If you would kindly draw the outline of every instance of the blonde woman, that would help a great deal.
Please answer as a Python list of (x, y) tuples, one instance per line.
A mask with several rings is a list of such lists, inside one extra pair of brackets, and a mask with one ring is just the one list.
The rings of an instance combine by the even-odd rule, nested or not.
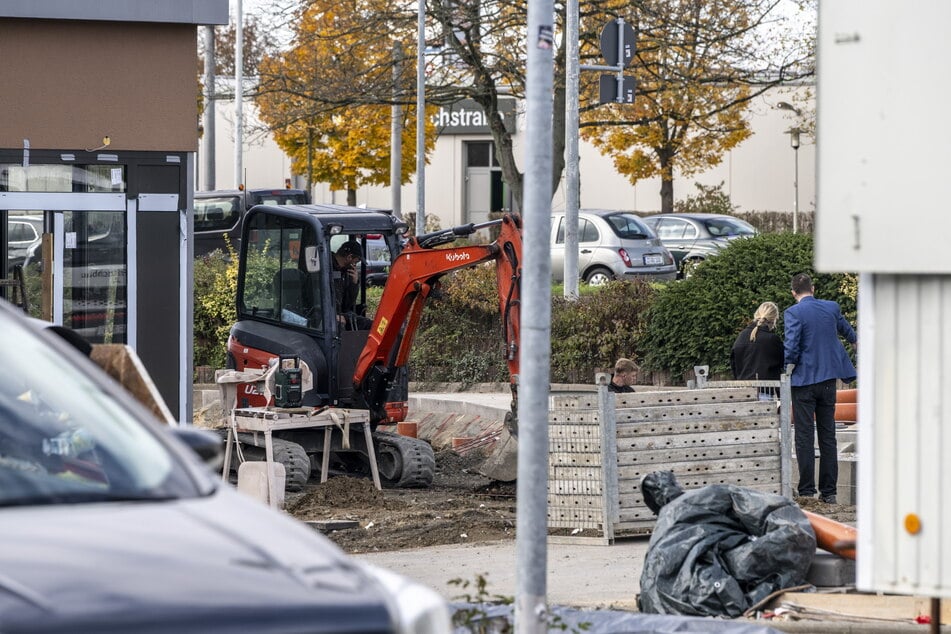
[(736, 380), (779, 380), (783, 367), (784, 351), (783, 340), (774, 332), (779, 315), (778, 306), (772, 302), (763, 302), (754, 313), (753, 321), (738, 335), (731, 352), (731, 369)]

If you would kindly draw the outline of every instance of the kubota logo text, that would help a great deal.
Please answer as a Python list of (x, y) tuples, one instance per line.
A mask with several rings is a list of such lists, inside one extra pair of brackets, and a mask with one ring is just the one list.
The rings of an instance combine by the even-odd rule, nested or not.
[(468, 252), (461, 252), (459, 253), (447, 253), (446, 256), (447, 261), (454, 262), (468, 260), (472, 257)]

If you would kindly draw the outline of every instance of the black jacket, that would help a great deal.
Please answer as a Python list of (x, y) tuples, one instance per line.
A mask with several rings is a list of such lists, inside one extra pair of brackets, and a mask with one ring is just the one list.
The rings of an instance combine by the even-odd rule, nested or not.
[(730, 359), (733, 375), (736, 380), (778, 380), (783, 370), (784, 351), (783, 342), (767, 324), (759, 327), (755, 341), (750, 342), (750, 335), (756, 323), (752, 322), (739, 334), (733, 346)]

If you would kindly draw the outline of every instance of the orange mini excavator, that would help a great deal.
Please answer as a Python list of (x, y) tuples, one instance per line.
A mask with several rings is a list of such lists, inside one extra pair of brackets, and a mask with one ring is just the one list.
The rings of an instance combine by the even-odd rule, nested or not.
[[(512, 382), (512, 412), (516, 412), (522, 238), (520, 216), (512, 214), (481, 224), (469, 224), (405, 239), (406, 225), (388, 211), (333, 205), (258, 205), (248, 212), (242, 230), (237, 288), (237, 318), (228, 341), (228, 367), (236, 370), (267, 369), (272, 360), (295, 356), (310, 375), (298, 405), (306, 408), (337, 407), (369, 410), (380, 478), (391, 487), (422, 487), (431, 485), (435, 463), (432, 448), (427, 442), (375, 429), (379, 424), (401, 422), (407, 414), (407, 365), (411, 347), (426, 300), (438, 290), (441, 277), (449, 272), (490, 262), (495, 262), (504, 349)], [(274, 458), (284, 464), (289, 491), (304, 485), (313, 468), (320, 468), (324, 434), (306, 429), (274, 432)], [(345, 437), (333, 435), (331, 471), (361, 475), (368, 473), (369, 460), (364, 433), (357, 429)], [(254, 384), (239, 384), (236, 407), (273, 406)], [(375, 284), (385, 275), (383, 291), (371, 320), (367, 308), (368, 277), (372, 274)], [(238, 433), (244, 456), (263, 452), (261, 435)], [(481, 230), (498, 234), (489, 244), (452, 245), (457, 239), (470, 238)], [(359, 264), (338, 255), (337, 250), (349, 243), (341, 253), (358, 254)]]

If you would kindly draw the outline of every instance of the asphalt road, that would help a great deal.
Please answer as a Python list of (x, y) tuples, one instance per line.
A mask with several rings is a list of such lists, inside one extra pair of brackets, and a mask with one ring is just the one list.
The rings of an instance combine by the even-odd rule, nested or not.
[[(649, 540), (645, 537), (620, 540), (610, 546), (580, 542), (566, 543), (549, 543), (547, 555), (547, 600), (549, 604), (583, 608), (611, 608), (635, 610), (640, 575)], [(411, 578), (433, 589), (451, 601), (460, 601), (463, 594), (473, 592), (448, 583), (454, 579), (473, 582), (480, 576), (486, 577), (488, 594), (514, 598), (516, 591), (516, 541), (512, 540), (487, 544), (447, 545), (408, 550), (352, 555), (357, 558)]]

